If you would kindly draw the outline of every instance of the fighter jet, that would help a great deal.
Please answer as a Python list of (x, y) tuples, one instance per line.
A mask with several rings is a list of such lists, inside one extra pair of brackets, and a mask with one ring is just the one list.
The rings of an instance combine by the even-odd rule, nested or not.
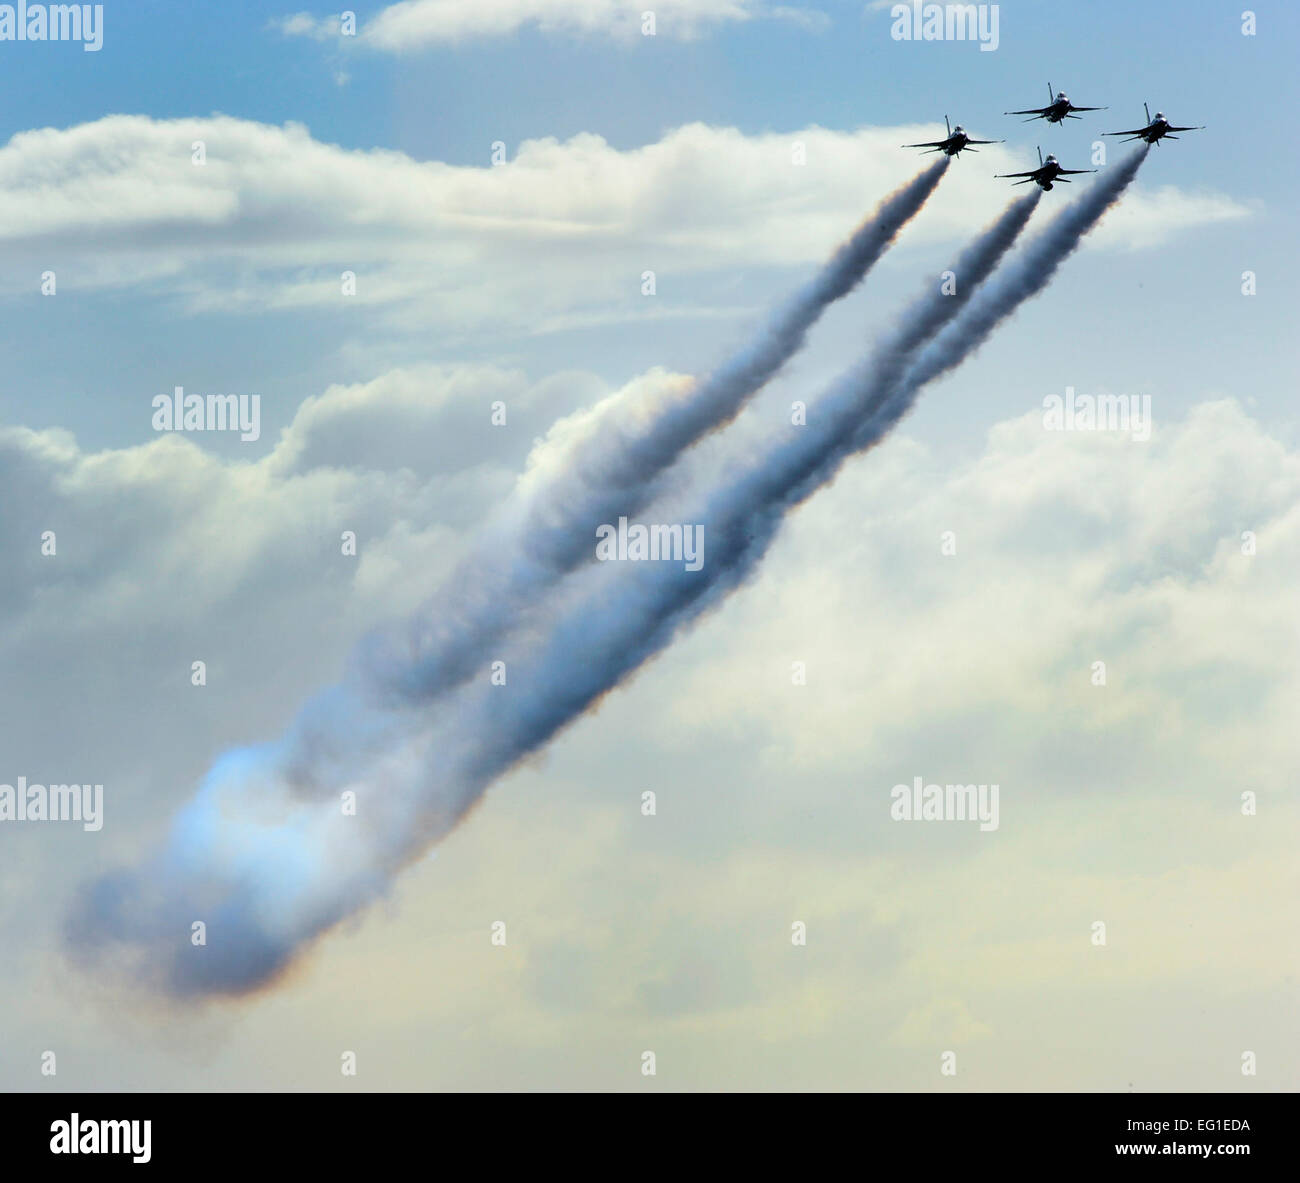
[(1004, 114), (1031, 115), (1030, 119), (1023, 122), (1029, 122), (1039, 118), (1045, 119), (1050, 123), (1060, 123), (1067, 118), (1079, 118), (1071, 112), (1080, 111), (1092, 111), (1109, 109), (1105, 107), (1082, 107), (1074, 106), (1063, 91), (1056, 93), (1054, 99), (1051, 86), (1049, 81), (1049, 105), (1043, 108), (1004, 112)]
[(1006, 141), (986, 141), (973, 139), (967, 135), (961, 125), (952, 128), (948, 122), (948, 118), (945, 114), (945, 123), (948, 133), (946, 139), (940, 141), (903, 145), (907, 148), (924, 148), (942, 152), (949, 156), (958, 156), (963, 149), (977, 150), (968, 146), (974, 144), (985, 144), (1002, 143)]
[(1148, 106), (1144, 101), (1144, 109), (1148, 124), (1144, 128), (1104, 134), (1114, 136), (1126, 136), (1132, 139), (1140, 139), (1149, 144), (1158, 144), (1162, 138), (1178, 139), (1178, 136), (1170, 133), (1204, 129), (1204, 125), (1193, 127), (1182, 127), (1170, 125), (1163, 112), (1157, 112), (1153, 121)]
[(1035, 170), (1010, 174), (997, 174), (996, 178), (1013, 178), (1018, 177), (1026, 178), (1015, 183), (1024, 184), (1032, 181), (1040, 186), (1045, 191), (1050, 191), (1053, 187), (1054, 182), (1070, 183), (1066, 178), (1067, 174), (1072, 175), (1082, 173), (1096, 172), (1096, 169), (1086, 170), (1071, 170), (1062, 168), (1054, 155), (1049, 154), (1044, 162), (1040, 147), (1038, 151), (1040, 167)]

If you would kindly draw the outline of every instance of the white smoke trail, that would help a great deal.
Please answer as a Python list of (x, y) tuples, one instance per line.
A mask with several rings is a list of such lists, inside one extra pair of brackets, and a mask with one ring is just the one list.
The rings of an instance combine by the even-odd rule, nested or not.
[(907, 411), (921, 387), (948, 372), (972, 355), (1007, 317), (1048, 284), (1058, 268), (1132, 182), (1150, 147), (1145, 144), (1112, 168), (1079, 199), (1066, 208), (1038, 239), (1029, 244), (1018, 266), (994, 282), (964, 314), (933, 339), (907, 371), (881, 414), (864, 416), (854, 436), (854, 450), (862, 450), (877, 441)]
[[(273, 981), (315, 937), (386, 890), (394, 872), (452, 827), (494, 778), (549, 739), (671, 640), (678, 628), (734, 588), (755, 566), (788, 509), (833, 474), (853, 446), (862, 417), (899, 404), (896, 395), (962, 359), (984, 337), (957, 332), (962, 325), (987, 325), (986, 333), (1041, 285), (1131, 179), (1135, 162), (1100, 180), (1082, 216), (1061, 218), (1025, 255), (1030, 264), (1050, 269), (1040, 283), (1020, 269), (997, 289), (1001, 304), (980, 300), (952, 324), (964, 344), (943, 363), (926, 351), (909, 369), (905, 361), (924, 339), (919, 320), (932, 332), (964, 303), (924, 302), (880, 354), (882, 379), (860, 366), (819, 405), (818, 429), (782, 443), (762, 463), (714, 487), (703, 516), (710, 534), (710, 556), (703, 570), (691, 573), (669, 564), (608, 565), (595, 569), (580, 601), (566, 609), (541, 643), (511, 657), (510, 688), (467, 685), (422, 732), (408, 732), (358, 779), (356, 817), (329, 803), (297, 799), (278, 775), (275, 750), (235, 752), (211, 771), (194, 802), (182, 812), (163, 851), (138, 872), (101, 879), (86, 893), (69, 926), (71, 948), (93, 962), (113, 961), (137, 979), (177, 997), (246, 993)], [(957, 264), (959, 281), (969, 295), (978, 258), (996, 261), (1032, 208), (1032, 200), (1018, 203)], [(208, 924), (208, 945), (196, 949), (188, 940), (195, 919)]]
[[(701, 382), (646, 409), (616, 399), (605, 404), (555, 467), (520, 484), (515, 498), (407, 627), (376, 631), (359, 646), (345, 682), (318, 695), (301, 712), (283, 752), (287, 776), (302, 792), (322, 793), (361, 771), (375, 752), (392, 744), (394, 720), (419, 702), (427, 704), (485, 669), (499, 641), (568, 573), (591, 558), (590, 538), (597, 524), (634, 514), (657, 495), (659, 478), (695, 442), (733, 420), (747, 402), (803, 345), (809, 331), (827, 307), (854, 289), (934, 192), (950, 161), (945, 156), (884, 199), (814, 277), (763, 328), (752, 342)], [(359, 727), (370, 733), (368, 743), (357, 742)], [(348, 735), (339, 743), (341, 724)]]
[[(485, 785), (551, 736), (600, 696), (668, 644), (678, 628), (734, 589), (754, 569), (788, 510), (831, 476), (850, 451), (857, 420), (907, 381), (908, 365), (945, 325), (959, 323), (984, 283), (1027, 223), (1041, 196), (1037, 191), (1015, 201), (963, 254), (952, 269), (958, 285), (955, 294), (930, 291), (903, 313), (894, 332), (833, 385), (831, 391), (814, 405), (808, 424), (711, 486), (705, 506), (686, 518), (703, 524), (710, 554), (701, 570), (692, 572), (672, 564), (648, 564), (650, 571), (607, 575), (593, 594), (586, 596), (553, 627), (541, 656), (521, 672), (517, 659), (511, 676), (536, 686), (538, 694), (512, 694), (507, 701), (482, 704), (493, 709), (494, 743), (464, 757), (463, 776), (473, 783)], [(542, 682), (553, 683), (550, 693), (541, 693)]]
[[(872, 445), (907, 412), (923, 385), (963, 362), (1025, 301), (1043, 289), (1060, 266), (1133, 180), (1148, 150), (1143, 147), (1115, 166), (1025, 248), (1002, 278), (995, 277), (942, 329), (934, 301), (908, 312), (894, 342), (879, 357), (848, 372), (818, 404), (811, 423), (735, 476), (715, 484), (699, 520), (705, 523), (711, 557), (700, 572), (687, 572), (671, 564), (650, 564), (646, 575), (585, 599), (551, 633), (546, 654), (536, 662), (539, 676), (550, 668), (567, 670), (564, 700), (512, 695), (509, 702), (530, 715), (507, 722), (497, 713), (498, 740), (508, 734), (522, 738), (515, 759), (545, 742), (576, 714), (669, 643), (676, 631), (740, 584), (754, 570), (789, 511), (830, 480), (849, 456)], [(972, 274), (972, 259), (997, 241), (1010, 245), (1017, 216), (1023, 226), (1036, 195), (1013, 205), (955, 269), (959, 277)], [(482, 777), (496, 774), (505, 755), (499, 742), (476, 772)], [(912, 356), (896, 347), (901, 341), (913, 341)]]
[[(434, 598), (421, 614), (426, 624), (419, 654), (412, 660), (404, 654), (400, 663), (404, 695), (416, 696), (454, 684), (482, 669), (485, 645), (509, 627), (506, 619), (544, 590), (544, 586), (590, 558), (589, 538), (596, 525), (643, 508), (658, 490), (654, 482), (691, 444), (733, 420), (751, 396), (772, 378), (803, 345), (808, 332), (828, 306), (852, 292), (933, 193), (950, 162), (946, 156), (885, 198), (812, 280), (761, 331), (754, 342), (676, 400), (651, 407), (648, 416), (632, 418), (619, 405), (609, 406), (564, 458), (563, 467), (539, 488), (530, 488), (520, 527), (509, 540), (496, 536), (448, 579), (445, 594)], [(487, 581), (484, 576), (502, 552), (512, 555), (512, 566)], [(475, 602), (465, 603), (468, 587), (477, 587)]]

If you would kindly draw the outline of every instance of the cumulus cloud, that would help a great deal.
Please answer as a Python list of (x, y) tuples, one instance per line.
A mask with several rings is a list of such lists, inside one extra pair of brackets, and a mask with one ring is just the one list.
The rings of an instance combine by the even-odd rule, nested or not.
[[(277, 592), (311, 572), (299, 611), (349, 618), (356, 632), (393, 613), (409, 611), (428, 594), (428, 581), (460, 552), (462, 532), (507, 493), (537, 437), (555, 417), (610, 391), (592, 375), (567, 371), (534, 383), (520, 372), (487, 365), (401, 369), (364, 383), (335, 386), (305, 401), (272, 449), (256, 461), (217, 457), (186, 436), (166, 434), (131, 448), (86, 451), (68, 431), (0, 427), (0, 546), (10, 557), (10, 575), (0, 586), (0, 637), (16, 662), (36, 662), (52, 631), (99, 655), (107, 677), (118, 652), (133, 650), (132, 632), (146, 619), (161, 638), (220, 633), (222, 620), (249, 612), (262, 647), (281, 651), (286, 610)], [(339, 552), (344, 530), (357, 534), (357, 559), (348, 562)], [(500, 399), (509, 410), (507, 427), (490, 426), (490, 405)], [(41, 555), (40, 538), (48, 530), (56, 537), (57, 555)], [(206, 642), (195, 640), (192, 660), (212, 653)]]
[[(661, 290), (744, 263), (750, 268), (807, 266), (825, 257), (862, 215), (871, 195), (890, 191), (916, 173), (921, 163), (897, 147), (934, 131), (924, 125), (839, 132), (817, 127), (754, 135), (702, 124), (685, 125), (642, 147), (619, 151), (596, 134), (526, 141), (508, 150), (505, 164), (478, 167), (419, 161), (394, 150), (350, 150), (317, 141), (302, 125), (271, 126), (223, 116), (175, 120), (112, 115), (90, 124), (20, 133), (0, 150), (0, 197), (8, 213), (0, 232), (14, 277), (56, 266), (62, 288), (158, 285), (200, 308), (368, 308), (394, 325), (439, 323), (448, 334), (484, 325), (534, 333), (600, 319), (650, 315), (641, 287), (644, 271), (655, 271)], [(1096, 234), (1098, 243), (1132, 247), (1247, 211), (1225, 196), (1186, 194), (1167, 186), (1150, 195), (1138, 187)], [(1006, 197), (980, 170), (955, 166), (902, 248), (964, 239), (971, 224), (995, 217)], [(998, 146), (983, 161), (1000, 168), (1014, 159)], [(356, 274), (355, 295), (343, 296), (343, 272)], [(194, 143), (202, 142), (206, 163), (194, 164)]]
[(1162, 185), (1144, 193), (1141, 200), (1121, 203), (1103, 225), (1099, 235), (1104, 244), (1127, 250), (1138, 250), (1161, 244), (1189, 228), (1233, 221), (1250, 216), (1253, 208), (1221, 194), (1183, 191), (1172, 185)]
[[(742, 600), (743, 610), (784, 619), (803, 603), (810, 625), (797, 632), (810, 667), (829, 665), (835, 687), (810, 692), (806, 715), (817, 727), (776, 729), (789, 701), (780, 683), (759, 677), (756, 658), (740, 650), (730, 655), (742, 673), (733, 699), (705, 680), (681, 697), (680, 726), (693, 730), (691, 703), (710, 700), (723, 717), (733, 708), (762, 711), (778, 740), (814, 766), (866, 737), (873, 748), (915, 750), (908, 736), (950, 724), (961, 736), (971, 777), (984, 768), (995, 781), (1006, 764), (1047, 760), (1059, 744), (1078, 753), (1079, 767), (1058, 770), (1057, 784), (1085, 787), (1096, 774), (1108, 790), (1119, 770), (1135, 790), (1152, 771), (1164, 777), (1192, 776), (1195, 768), (1237, 737), (1273, 775), (1284, 766), (1295, 741), (1253, 713), (1285, 711), (1285, 689), (1295, 685), (1294, 622), (1286, 620), (1286, 583), (1300, 564), (1300, 458), (1249, 419), (1235, 400), (1203, 402), (1182, 421), (1164, 421), (1156, 398), (1156, 431), (1146, 444), (1117, 433), (1047, 430), (1041, 408), (995, 426), (979, 458), (947, 470), (916, 442), (902, 438), (847, 468), (843, 496), (815, 498), (786, 533), (779, 599)], [(1233, 683), (1254, 684), (1252, 718), (1242, 717)], [(1114, 735), (1139, 736), (1149, 758), (1116, 749)], [(1090, 669), (1097, 659), (1108, 662), (1108, 686), (1093, 688)], [(924, 770), (902, 764), (888, 773), (891, 784)], [(1246, 530), (1256, 535), (1261, 554), (1242, 554)], [(956, 555), (941, 554), (943, 532), (955, 535)], [(908, 621), (931, 620), (920, 641)], [(844, 652), (870, 655), (859, 663)]]
[[(954, 463), (902, 435), (859, 461), (794, 517), (758, 580), (560, 744), (545, 772), (526, 767), (496, 789), (439, 860), (401, 885), (394, 908), (320, 951), (325, 965), (286, 987), (301, 1041), (329, 1020), (331, 980), (418, 981), (443, 965), (442, 990), (396, 989), (392, 1016), (458, 1048), (439, 1079), (619, 1087), (618, 1049), (653, 1031), (665, 1079), (683, 1087), (723, 1086), (740, 1078), (739, 1047), (752, 1083), (938, 1087), (935, 1041), (957, 1043), (965, 1074), (991, 1087), (1105, 1086), (1134, 1046), (1171, 1079), (1186, 1066), (1161, 1032), (1204, 1031), (1207, 983), (1217, 997), (1211, 1026), (1232, 1036), (1241, 1016), (1281, 1007), (1290, 966), (1270, 934), (1294, 926), (1288, 778), (1299, 756), (1290, 719), (1298, 685), (1293, 594), (1300, 558), (1300, 457), (1227, 399), (1166, 416), (1158, 399), (1153, 438), (1046, 430), (1039, 408), (992, 427), (981, 451)], [(34, 556), (13, 570), (0, 645), (6, 665), (29, 672), (3, 694), (13, 758), (33, 770), (53, 767), (68, 743), (108, 787), (110, 862), (143, 849), (218, 746), (280, 729), (286, 706), (338, 662), (356, 631), (393, 609), (458, 545), (460, 510), (451, 510), (446, 461), (421, 467), (360, 437), (352, 465), (339, 441), (370, 422), (430, 442), (458, 403), (507, 390), (545, 400), (548, 383), (506, 370), (467, 368), (337, 388), (304, 405), (277, 450), (253, 465), (210, 457), (171, 437), (142, 448), (86, 454), (63, 433), (9, 430), (0, 442), (7, 552)], [(7, 891), (29, 921), (5, 938), (19, 952), (57, 916), (69, 866), (108, 856), (58, 833), (9, 833)], [(914, 776), (1002, 783), (1002, 829), (992, 836), (889, 822), (888, 789)], [(275, 1028), (274, 1007), (236, 1038), (218, 1075), (236, 1086), (264, 1068), (253, 1048)], [(142, 1083), (187, 1080), (184, 1064), (149, 1065), (138, 1051), (114, 1067)], [(480, 928), (505, 915), (512, 941), (501, 962), (479, 962)], [(368, 520), (359, 567), (336, 557), (336, 526)], [(36, 1031), (66, 1018), (39, 990), (18, 989)], [(73, 685), (100, 705), (71, 732), (59, 708)], [(1169, 1023), (1135, 1030), (1130, 1017), (1156, 985)], [(188, 659), (207, 655), (222, 673), (186, 699)], [(61, 524), (59, 557), (42, 560), (30, 542), (39, 523)], [(838, 1056), (846, 1032), (876, 1051), (869, 1065)], [(428, 1067), (384, 1064), (384, 1083), (413, 1084)], [(1241, 816), (1240, 790), (1254, 787), (1271, 821)], [(1090, 948), (1086, 926), (1100, 916), (1111, 924), (1108, 950)], [(16, 955), (5, 974), (42, 983), (40, 966)], [(809, 947), (791, 949), (789, 924), (808, 922)], [(639, 816), (643, 789), (658, 791), (658, 817)], [(577, 1028), (591, 1034), (592, 1055), (571, 1058)], [(1188, 1079), (1233, 1088), (1197, 1064)], [(791, 685), (790, 661), (807, 663), (806, 685)], [(1106, 688), (1088, 678), (1096, 659), (1108, 664)], [(942, 531), (956, 533), (957, 555), (940, 553)], [(1033, 1042), (1061, 1049), (1044, 1064)], [(434, 412), (411, 395), (423, 381)]]

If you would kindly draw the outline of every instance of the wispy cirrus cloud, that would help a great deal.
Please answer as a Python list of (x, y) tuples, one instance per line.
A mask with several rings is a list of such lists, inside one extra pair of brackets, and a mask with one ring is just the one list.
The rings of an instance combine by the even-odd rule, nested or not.
[(724, 26), (760, 19), (781, 19), (813, 31), (822, 31), (830, 20), (821, 10), (767, 4), (757, 0), (664, 0), (649, 7), (641, 0), (498, 0), (469, 4), (456, 0), (403, 0), (387, 7), (367, 21), (345, 28), (341, 16), (320, 16), (301, 11), (272, 22), (283, 34), (322, 41), (355, 39), (357, 44), (382, 52), (403, 53), (511, 35), (526, 29), (570, 37), (596, 36), (623, 39), (641, 36), (662, 36), (677, 40), (691, 40)]

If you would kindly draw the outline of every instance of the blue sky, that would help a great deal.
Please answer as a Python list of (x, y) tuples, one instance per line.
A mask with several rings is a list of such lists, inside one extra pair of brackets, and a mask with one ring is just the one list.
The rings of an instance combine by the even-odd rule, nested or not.
[[(1276, 142), (1296, 89), (1290, 51), (1300, 17), (1289, 4), (1260, 7), (1258, 36), (1242, 37), (1236, 5), (1047, 4), (1019, 2), (1000, 6), (1000, 48), (988, 54), (970, 43), (898, 43), (889, 38), (890, 15), (854, 4), (828, 5), (814, 29), (784, 18), (728, 24), (690, 41), (544, 33), (534, 29), (400, 55), (285, 36), (273, 26), (280, 14), (255, 3), (185, 8), (152, 2), (107, 8), (104, 50), (91, 55), (65, 45), (8, 45), (1, 89), (5, 135), (42, 126), (64, 128), (112, 113), (143, 113), (162, 119), (220, 113), (264, 123), (304, 122), (316, 140), (352, 148), (386, 147), (426, 160), (482, 167), (492, 142), (597, 132), (617, 149), (634, 149), (689, 121), (736, 127), (749, 134), (939, 121), (946, 112), (986, 137), (1008, 137), (1020, 160), (1031, 162), (1036, 142), (1082, 165), (1097, 133), (1138, 123), (1143, 99), (1208, 130), (1162, 150), (1146, 168), (1142, 183), (1224, 193), (1253, 211), (1249, 219), (1208, 226), (1195, 239), (1072, 266), (1069, 291), (1031, 310), (989, 350), (980, 369), (1051, 366), (1043, 335), (1069, 301), (1069, 338), (1053, 337), (1055, 355), (1077, 382), (1152, 382), (1169, 375), (1173, 390), (1227, 386), (1248, 373), (1253, 389), (1240, 392), (1282, 409), (1278, 391), (1295, 373), (1284, 355), (1270, 346), (1291, 322), (1281, 283), (1268, 281), (1298, 261), (1285, 195), (1300, 180), (1294, 156)], [(284, 316), (209, 315), (200, 323), (144, 285), (129, 296), (80, 293), (69, 275), (56, 322), (73, 342), (35, 366), (11, 353), (0, 408), (10, 421), (69, 426), (95, 441), (122, 443), (131, 436), (107, 409), (115, 393), (169, 384), (165, 372), (186, 371), (193, 385), (262, 386), (280, 427), (294, 402), (348, 369), (329, 349), (339, 326)], [(535, 345), (539, 365), (585, 364), (614, 382), (657, 360), (695, 370), (711, 362), (709, 337), (675, 321), (666, 335), (612, 334), (610, 346), (566, 334)], [(1064, 129), (1021, 124), (1000, 111), (1041, 102), (1048, 80), (1080, 102), (1112, 108)], [(4, 301), (15, 340), (48, 331), (50, 309), (10, 291)], [(792, 277), (757, 269), (745, 281), (755, 313)], [(1251, 267), (1261, 272), (1260, 295), (1248, 302), (1236, 297), (1237, 275)], [(470, 352), (431, 325), (429, 337), (444, 358)], [(147, 350), (118, 348), (131, 337), (151, 342)], [(362, 23), (381, 6), (358, 9)]]
[[(1182, 167), (1190, 179), (1208, 179), (1264, 155), (1271, 128), (1257, 118), (1262, 108), (1281, 111), (1294, 91), (1290, 52), (1300, 19), (1291, 4), (1258, 4), (1259, 35), (1240, 36), (1241, 5), (1178, 2), (1059, 4), (1020, 0), (1000, 5), (1000, 48), (987, 54), (964, 42), (900, 45), (888, 39), (889, 14), (856, 3), (804, 6), (828, 18), (816, 32), (787, 20), (759, 20), (684, 44), (665, 36), (623, 45), (598, 36), (556, 38), (535, 31), (395, 56), (361, 50), (327, 52), (310, 40), (286, 38), (269, 26), (297, 9), (242, 2), (188, 8), (143, 0), (106, 7), (104, 49), (97, 54), (71, 53), (60, 45), (9, 47), (3, 84), (5, 134), (41, 125), (63, 126), (120, 111), (169, 117), (219, 112), (268, 122), (305, 121), (319, 138), (353, 147), (388, 146), (425, 158), (479, 164), (485, 138), (520, 139), (595, 130), (622, 148), (643, 142), (680, 123), (702, 118), (753, 130), (797, 128), (813, 121), (833, 128), (941, 117), (944, 109), (972, 124), (997, 120), (1002, 109), (1038, 104), (1048, 80), (1079, 97), (1094, 92), (1127, 118), (1147, 98), (1174, 111), (1211, 99), (1216, 131)], [(383, 5), (356, 5), (361, 23)], [(351, 76), (346, 87), (335, 83), (335, 64)]]

